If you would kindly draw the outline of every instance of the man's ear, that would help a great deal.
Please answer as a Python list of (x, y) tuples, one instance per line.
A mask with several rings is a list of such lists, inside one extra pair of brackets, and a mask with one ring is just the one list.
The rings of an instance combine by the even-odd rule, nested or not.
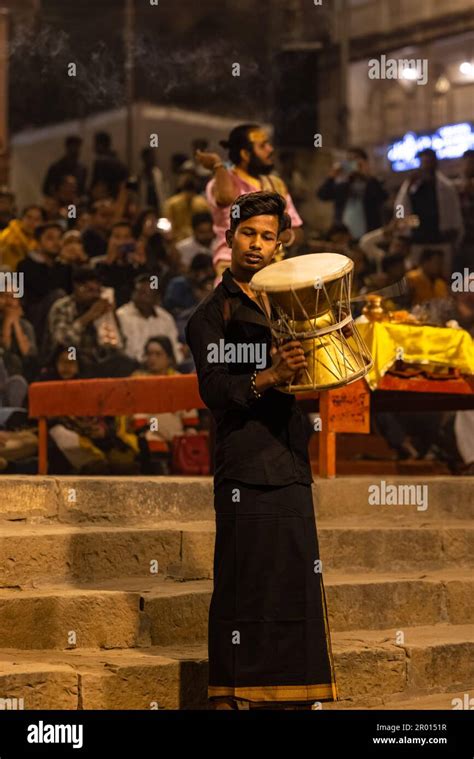
[(271, 261), (273, 261), (274, 257), (281, 252), (282, 246), (282, 242), (279, 240), (278, 240), (275, 246), (272, 256)]
[(230, 248), (232, 248), (233, 236), (234, 236), (232, 231), (229, 229), (227, 229), (225, 233), (225, 237), (227, 245)]
[(250, 151), (248, 149), (242, 148), (240, 151), (240, 158), (242, 162), (247, 163), (249, 162), (251, 155)]

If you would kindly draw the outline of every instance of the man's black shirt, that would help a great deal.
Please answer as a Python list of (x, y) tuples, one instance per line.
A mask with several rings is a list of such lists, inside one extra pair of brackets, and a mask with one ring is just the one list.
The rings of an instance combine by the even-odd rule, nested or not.
[[(271, 366), (271, 334), (265, 315), (255, 302), (246, 295), (233, 278), (231, 271), (226, 269), (222, 281), (212, 293), (196, 307), (186, 325), (185, 336), (195, 361), (201, 398), (214, 416), (216, 423), (215, 486), (226, 478), (236, 479), (248, 484), (282, 486), (297, 482), (309, 484), (313, 481), (307, 447), (309, 438), (310, 426), (297, 404), (294, 396), (272, 388), (264, 392), (261, 398), (256, 399), (251, 390), (251, 376), (253, 372)], [(265, 346), (265, 365), (257, 365), (258, 359), (245, 362), (225, 362), (220, 351), (219, 362), (209, 361), (210, 349), (222, 345), (231, 346), (249, 344)]]
[(439, 229), (439, 220), (437, 192), (435, 179), (423, 181), (411, 194), (411, 200), (413, 212), (419, 219), (419, 227), (412, 230), (412, 241), (423, 244), (438, 243), (442, 241)]

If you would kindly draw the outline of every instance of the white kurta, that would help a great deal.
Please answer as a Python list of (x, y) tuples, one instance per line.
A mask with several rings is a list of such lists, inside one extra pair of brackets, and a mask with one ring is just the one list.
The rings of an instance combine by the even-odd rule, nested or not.
[(176, 362), (181, 363), (183, 355), (178, 338), (178, 330), (174, 319), (171, 314), (160, 306), (154, 306), (155, 315), (147, 318), (142, 316), (132, 301), (130, 301), (119, 308), (116, 312), (126, 339), (125, 353), (135, 360), (142, 362), (144, 358), (144, 347), (149, 338), (161, 335), (170, 339), (174, 351)]

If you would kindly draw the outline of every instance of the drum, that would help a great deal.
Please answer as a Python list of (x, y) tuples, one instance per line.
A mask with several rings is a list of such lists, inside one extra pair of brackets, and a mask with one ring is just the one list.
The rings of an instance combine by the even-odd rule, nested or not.
[[(318, 253), (293, 258), (272, 264), (256, 273), (250, 283), (263, 309), (267, 313), (263, 298), (265, 293), (270, 303), (272, 315), (267, 317), (276, 345), (289, 339), (298, 340), (302, 343), (308, 366), (298, 371), (291, 381), (277, 389), (290, 393), (336, 388), (351, 383), (364, 376), (372, 366), (371, 356), (353, 321), (350, 306), (351, 285), (354, 264), (348, 257), (333, 253)], [(343, 331), (350, 324), (352, 333), (348, 338)]]

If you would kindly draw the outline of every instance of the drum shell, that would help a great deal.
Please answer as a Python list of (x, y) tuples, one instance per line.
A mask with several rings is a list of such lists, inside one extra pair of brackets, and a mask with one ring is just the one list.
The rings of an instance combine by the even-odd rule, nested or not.
[(298, 321), (322, 316), (328, 312), (331, 305), (334, 306), (341, 296), (341, 277), (318, 287), (317, 281), (314, 285), (296, 289), (290, 289), (283, 291), (266, 291), (271, 304), (278, 306), (289, 318)]
[(290, 331), (286, 335), (301, 342), (308, 366), (297, 373), (292, 382), (278, 388), (286, 393), (305, 392), (341, 387), (357, 380), (365, 375), (372, 365), (370, 355), (353, 324), (354, 336), (346, 338), (340, 328), (319, 336), (303, 339), (301, 335), (317, 328), (321, 329), (330, 324), (330, 317), (327, 315), (319, 319), (301, 322), (291, 321), (287, 324)]

